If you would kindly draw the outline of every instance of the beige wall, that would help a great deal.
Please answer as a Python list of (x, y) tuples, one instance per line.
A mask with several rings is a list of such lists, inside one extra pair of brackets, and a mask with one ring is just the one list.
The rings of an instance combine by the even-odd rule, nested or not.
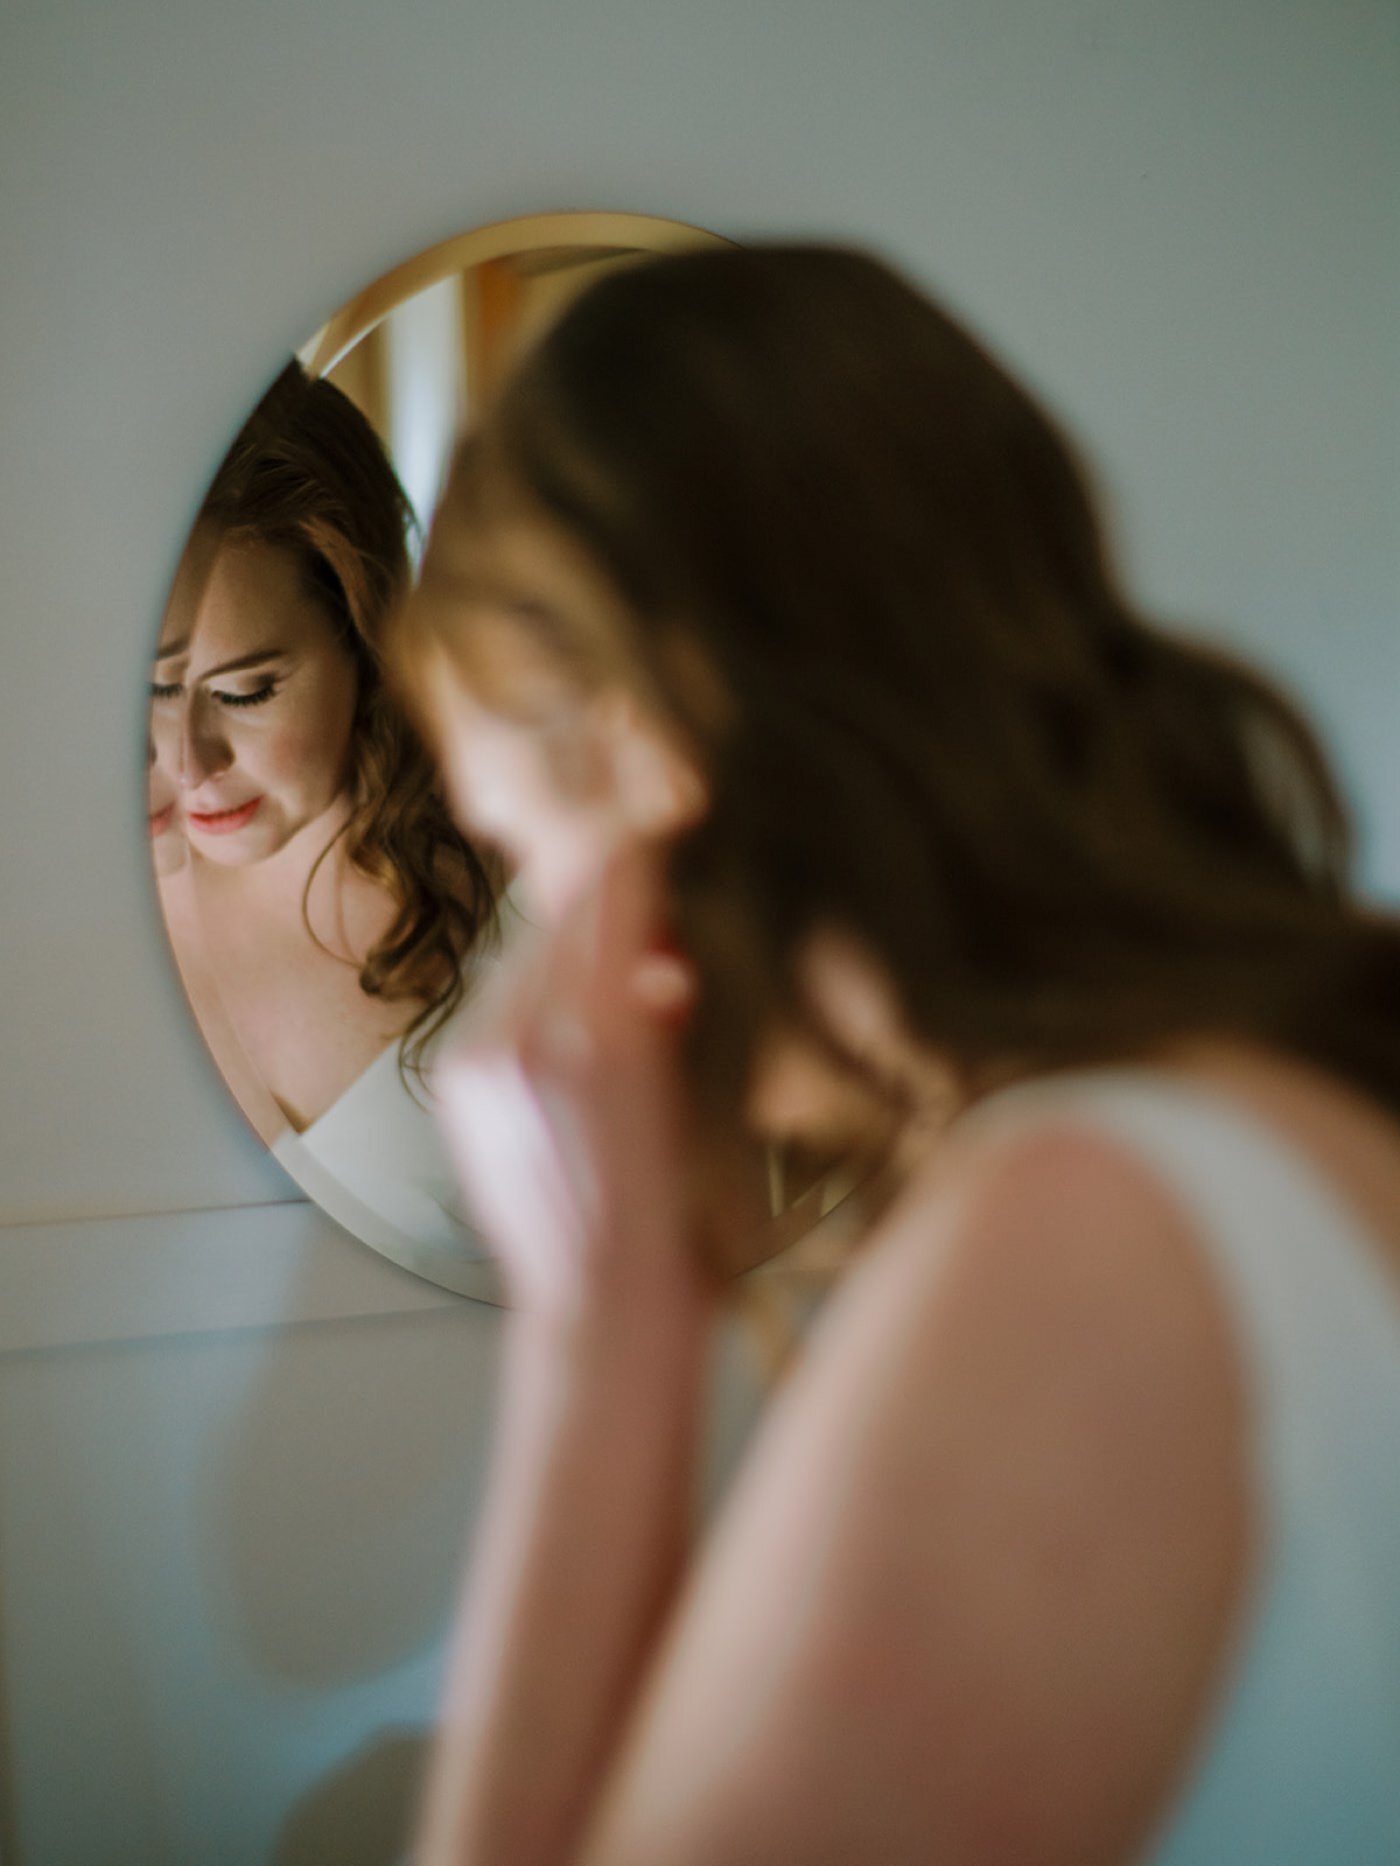
[(263, 380), (351, 290), (417, 248), (477, 221), (554, 207), (603, 206), (672, 215), (739, 237), (772, 230), (848, 236), (883, 245), (985, 324), (1084, 434), (1112, 488), (1122, 544), (1146, 596), (1169, 613), (1218, 622), (1303, 688), (1319, 711), (1362, 800), (1372, 883), (1400, 897), (1400, 651), (1395, 332), (1400, 328), (1397, 17), (1388, 0), (1179, 0), (1173, 5), (1086, 0), (710, 0), (465, 1), (180, 0), (8, 0), (0, 41), (0, 952), (0, 1645), (9, 1795), (7, 1866), (154, 1865), (327, 1858), (326, 1822), (354, 1827), (339, 1866), (387, 1856), (363, 1801), (390, 1825), (413, 1734), (429, 1716), (442, 1623), (485, 1447), (496, 1320), (385, 1267), (306, 1209), (246, 1134), (197, 1047), (166, 965), (142, 861), (143, 657), (164, 585), (202, 485)]

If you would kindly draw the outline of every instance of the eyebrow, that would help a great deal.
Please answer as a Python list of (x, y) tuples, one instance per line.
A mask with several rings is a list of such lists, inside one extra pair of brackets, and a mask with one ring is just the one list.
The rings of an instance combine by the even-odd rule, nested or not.
[[(273, 646), (253, 651), (208, 670), (200, 677), (201, 683), (223, 675), (245, 671), (272, 661), (286, 658), (288, 651), (282, 648)], [(155, 658), (156, 664), (183, 656), (188, 652), (189, 642), (187, 638), (158, 650)]]

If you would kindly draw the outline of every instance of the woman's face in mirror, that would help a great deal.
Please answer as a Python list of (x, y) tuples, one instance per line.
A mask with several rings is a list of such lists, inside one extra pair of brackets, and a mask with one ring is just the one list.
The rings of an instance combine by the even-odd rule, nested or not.
[(200, 540), (178, 577), (160, 642), (152, 688), (150, 792), (151, 829), (159, 850), (161, 839), (181, 829), (197, 854), (225, 867), (247, 866), (273, 855), (331, 808), (348, 782), (357, 682), (355, 663), (321, 602), (306, 590), (300, 566), (290, 552), (265, 543)]
[(147, 752), (148, 776), (148, 823), (153, 859), (158, 875), (166, 875), (183, 864), (187, 852), (178, 812), (178, 784), (175, 774), (157, 759), (153, 729), (148, 737)]

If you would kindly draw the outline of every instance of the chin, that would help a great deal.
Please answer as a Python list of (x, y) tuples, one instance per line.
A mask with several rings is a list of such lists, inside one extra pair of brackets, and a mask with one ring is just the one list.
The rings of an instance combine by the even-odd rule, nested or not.
[(252, 837), (242, 833), (221, 838), (208, 836), (200, 837), (196, 831), (191, 837), (191, 845), (204, 860), (214, 865), (233, 868), (254, 865), (264, 860), (282, 846), (281, 839), (272, 838), (264, 832)]

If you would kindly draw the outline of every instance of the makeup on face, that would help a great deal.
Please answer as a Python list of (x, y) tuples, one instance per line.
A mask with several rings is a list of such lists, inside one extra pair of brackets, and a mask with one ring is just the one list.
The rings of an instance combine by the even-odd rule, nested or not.
[(209, 835), (222, 835), (235, 833), (248, 825), (263, 801), (259, 795), (244, 804), (228, 810), (212, 812), (187, 811), (187, 820), (191, 827), (199, 833)]
[(321, 602), (304, 588), (300, 566), (290, 553), (265, 543), (239, 543), (215, 550), (194, 586), (176, 587), (152, 682), (153, 798), (157, 773), (174, 786), (193, 846), (207, 858), (229, 866), (264, 860), (329, 809), (343, 791), (350, 772), (357, 680), (354, 659)]

